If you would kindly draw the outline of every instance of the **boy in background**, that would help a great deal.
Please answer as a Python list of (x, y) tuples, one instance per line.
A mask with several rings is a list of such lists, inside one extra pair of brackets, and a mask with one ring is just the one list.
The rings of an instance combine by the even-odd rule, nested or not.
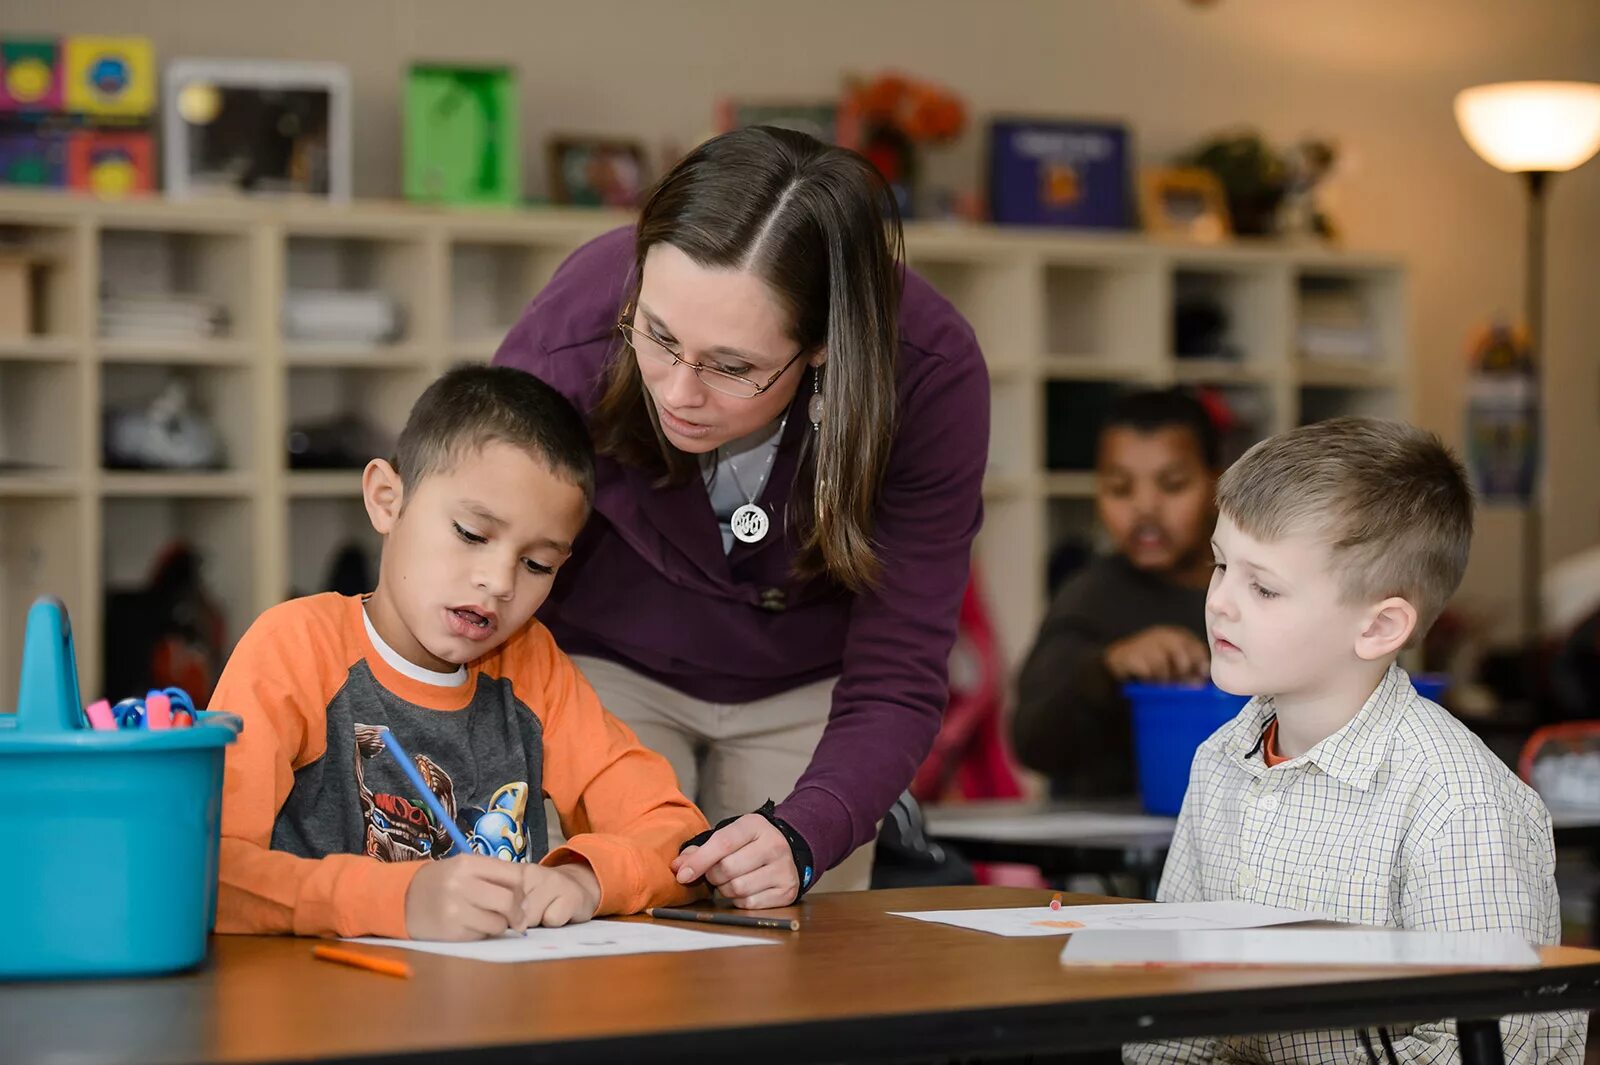
[(1177, 391), (1147, 391), (1124, 396), (1111, 407), (1098, 435), (1095, 510), (1116, 551), (1069, 579), (1056, 594), (1020, 675), (1012, 731), (1014, 751), (1020, 763), (1049, 776), (1055, 797), (1126, 795), (1135, 791), (1129, 705), (1120, 690), (1124, 681), (1176, 681), (1204, 679), (1208, 664), (1203, 622), (1220, 445), (1217, 430), (1202, 404)]
[[(1472, 538), (1473, 500), (1462, 466), (1433, 435), (1398, 422), (1344, 417), (1300, 428), (1257, 444), (1219, 481), (1214, 574), (1206, 603), (1212, 679), (1223, 690), (1254, 698), (1198, 749), (1158, 895), (1160, 902), (1238, 900), (1321, 913), (1336, 921), (1405, 929), (1511, 932), (1539, 945), (1559, 942), (1560, 923), (1550, 817), (1539, 798), (1449, 712), (1419, 696), (1395, 657), (1428, 630), (1460, 582)], [(1124, 1060), (1140, 1063), (1207, 1061), (1287, 1062), (1364, 1060), (1365, 1050), (1355, 1031), (1321, 1031), (1127, 1046)], [(1583, 1062), (1586, 1013), (1511, 1016), (1499, 1022), (1507, 1062)], [(1401, 1063), (1460, 1061), (1453, 1021), (1395, 1028), (1394, 1055)]]
[[(591, 443), (579, 415), (563, 397), (533, 376), (505, 368), (462, 367), (444, 374), (414, 404), (392, 463), (375, 458), (362, 474), (364, 506), (384, 541), (377, 587), (369, 596), (314, 595), (267, 610), (242, 638), (222, 676), (211, 703), (243, 716), (246, 728), (226, 754), (217, 928), (221, 932), (473, 939), (686, 900), (669, 866), (682, 841), (707, 828), (704, 817), (679, 791), (670, 766), (602, 708), (590, 687), (533, 616), (587, 518), (595, 484)], [(396, 761), (403, 749), (453, 826), (439, 823)], [(558, 810), (567, 843), (547, 855), (544, 797)]]

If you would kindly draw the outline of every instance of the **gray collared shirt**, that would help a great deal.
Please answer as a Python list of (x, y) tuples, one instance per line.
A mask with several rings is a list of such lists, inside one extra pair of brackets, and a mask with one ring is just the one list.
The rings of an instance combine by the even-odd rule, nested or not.
[[(1271, 697), (1256, 697), (1199, 748), (1158, 894), (1159, 901), (1238, 900), (1320, 912), (1337, 921), (1407, 929), (1514, 932), (1537, 944), (1559, 943), (1560, 921), (1551, 820), (1540, 798), (1459, 721), (1415, 692), (1405, 671), (1393, 665), (1351, 722), (1300, 756), (1269, 768), (1262, 759), (1261, 734), (1277, 710)], [(1124, 1061), (1146, 1063), (1203, 1061), (1364, 1062), (1366, 1053), (1353, 1031), (1313, 1031), (1235, 1038), (1128, 1045)], [(1588, 1015), (1571, 1012), (1507, 1017), (1500, 1022), (1507, 1062), (1583, 1062)], [(1406, 1063), (1460, 1060), (1453, 1022), (1394, 1027), (1398, 1059)]]

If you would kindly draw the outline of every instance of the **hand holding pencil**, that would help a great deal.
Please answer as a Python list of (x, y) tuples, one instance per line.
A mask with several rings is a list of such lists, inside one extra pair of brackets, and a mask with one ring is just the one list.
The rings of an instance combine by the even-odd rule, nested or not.
[(522, 933), (528, 926), (523, 866), (480, 855), (465, 854), (438, 861), (423, 862), (411, 882), (405, 897), (406, 932), (413, 939), (460, 941), (496, 937), (511, 929)]

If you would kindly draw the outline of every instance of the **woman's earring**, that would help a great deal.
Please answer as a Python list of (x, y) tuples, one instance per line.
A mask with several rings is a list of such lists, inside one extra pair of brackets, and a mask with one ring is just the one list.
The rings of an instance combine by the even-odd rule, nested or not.
[(817, 366), (813, 378), (813, 392), (808, 404), (808, 414), (814, 432), (819, 431), (824, 412), (824, 403), (820, 391), (823, 370), (822, 366)]

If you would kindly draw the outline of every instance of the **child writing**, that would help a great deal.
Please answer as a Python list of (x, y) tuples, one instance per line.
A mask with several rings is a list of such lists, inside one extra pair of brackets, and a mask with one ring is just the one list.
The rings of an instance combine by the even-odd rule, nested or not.
[[(1213, 678), (1223, 690), (1254, 696), (1238, 716), (1199, 747), (1158, 895), (1161, 901), (1239, 900), (1319, 912), (1338, 921), (1409, 929), (1512, 932), (1536, 943), (1556, 943), (1560, 932), (1550, 817), (1538, 797), (1460, 722), (1416, 693), (1395, 657), (1428, 630), (1461, 580), (1472, 536), (1473, 502), (1461, 465), (1432, 435), (1397, 422), (1340, 417), (1258, 443), (1220, 479), (1214, 571), (1205, 607)], [(1356, 1032), (1323, 1031), (1127, 1046), (1126, 1061), (1360, 1061), (1366, 1054)], [(1509, 1017), (1500, 1022), (1506, 1061), (1583, 1061), (1587, 1015), (1568, 1013)], [(1460, 1061), (1453, 1023), (1395, 1028), (1395, 1056), (1402, 1062)]]
[[(245, 634), (219, 681), (211, 704), (242, 715), (246, 728), (226, 756), (217, 931), (470, 939), (685, 900), (669, 866), (682, 841), (707, 828), (705, 818), (680, 793), (669, 765), (601, 707), (590, 687), (533, 617), (587, 518), (595, 479), (587, 429), (568, 401), (535, 377), (507, 368), (461, 367), (433, 382), (412, 409), (392, 463), (376, 458), (365, 469), (361, 488), (369, 519), (384, 541), (376, 590), (364, 598), (323, 593), (270, 608)], [(453, 825), (440, 824), (397, 760), (402, 751)], [(568, 842), (547, 855), (544, 796), (556, 807)]]
[(1119, 687), (1124, 680), (1169, 681), (1203, 678), (1208, 660), (1203, 624), (1205, 588), (1210, 576), (1209, 538), (1214, 520), (1213, 499), (1219, 455), (1218, 433), (1200, 402), (1176, 391), (1139, 392), (1120, 399), (1109, 409), (1097, 442), (1096, 511), (1116, 550), (1065, 583), (1054, 600), (1019, 677), (1017, 706), (1012, 721), (1014, 750), (1022, 764), (1050, 776), (1055, 796), (1131, 795), (1134, 785), (1129, 709)]

